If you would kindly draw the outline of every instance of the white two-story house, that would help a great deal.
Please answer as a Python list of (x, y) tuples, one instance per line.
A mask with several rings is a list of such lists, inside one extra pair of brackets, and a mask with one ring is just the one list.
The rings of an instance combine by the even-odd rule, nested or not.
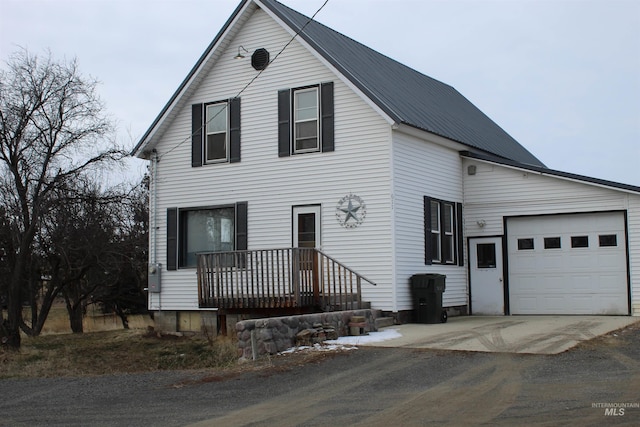
[(306, 247), (315, 248), (368, 279), (362, 282), (362, 299), (400, 321), (410, 321), (413, 307), (409, 278), (419, 273), (437, 273), (447, 276), (442, 306), (459, 314), (587, 314), (640, 315), (640, 188), (549, 169), (452, 87), (411, 69), (273, 0), (243, 0), (134, 149), (134, 155), (149, 160), (152, 179), (150, 201), (150, 263), (152, 267), (149, 307), (166, 328), (200, 329), (199, 319), (216, 315), (217, 307), (203, 302), (197, 276), (197, 253)]

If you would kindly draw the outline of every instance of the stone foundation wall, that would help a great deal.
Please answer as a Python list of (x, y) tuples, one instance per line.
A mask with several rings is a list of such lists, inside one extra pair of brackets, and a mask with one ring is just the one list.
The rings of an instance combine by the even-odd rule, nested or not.
[(375, 319), (374, 312), (368, 308), (362, 310), (344, 311), (257, 319), (239, 321), (236, 325), (236, 330), (241, 358), (246, 359), (251, 359), (269, 354), (276, 354), (293, 347), (296, 343), (296, 335), (306, 329), (314, 329), (314, 325), (320, 324), (330, 326), (335, 329), (339, 336), (349, 335), (349, 323), (352, 316), (364, 316), (366, 320), (365, 332), (375, 331)]

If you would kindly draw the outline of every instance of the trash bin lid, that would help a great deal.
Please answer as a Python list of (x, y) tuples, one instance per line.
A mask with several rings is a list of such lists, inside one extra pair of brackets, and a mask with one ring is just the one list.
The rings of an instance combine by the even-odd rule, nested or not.
[(416, 274), (411, 277), (411, 288), (425, 290), (431, 292), (445, 292), (445, 282), (446, 276), (441, 274), (430, 273), (428, 274)]

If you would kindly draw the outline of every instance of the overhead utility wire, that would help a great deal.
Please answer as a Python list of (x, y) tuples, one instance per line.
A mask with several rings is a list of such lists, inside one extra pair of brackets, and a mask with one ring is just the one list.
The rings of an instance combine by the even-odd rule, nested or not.
[[(266, 68), (274, 62), (305, 28), (312, 22), (315, 17), (327, 4), (329, 0), (326, 0), (320, 7), (307, 21), (292, 37), (274, 57), (274, 58), (270, 60), (267, 66), (259, 71), (237, 94), (235, 98), (239, 97), (243, 92), (247, 90), (252, 83), (259, 77)], [(176, 149), (186, 142), (192, 139), (194, 135), (204, 130), (207, 124), (214, 120), (216, 117), (228, 108), (228, 104), (225, 104), (225, 108), (222, 109), (196, 130), (192, 132), (189, 136), (164, 153), (158, 156), (156, 161), (159, 162), (163, 157)]]

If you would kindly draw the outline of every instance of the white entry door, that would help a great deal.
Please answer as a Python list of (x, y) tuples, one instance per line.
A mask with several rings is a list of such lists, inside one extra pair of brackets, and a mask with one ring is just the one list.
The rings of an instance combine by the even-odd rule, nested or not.
[(321, 205), (312, 205), (310, 206), (297, 206), (293, 207), (293, 216), (292, 239), (293, 247), (310, 248), (320, 248), (320, 227), (321, 223), (320, 219)]
[(504, 300), (504, 291), (502, 245), (502, 237), (489, 237), (485, 238), (469, 238), (470, 256), (470, 283), (471, 305), (471, 314), (492, 315), (502, 315), (505, 313)]

